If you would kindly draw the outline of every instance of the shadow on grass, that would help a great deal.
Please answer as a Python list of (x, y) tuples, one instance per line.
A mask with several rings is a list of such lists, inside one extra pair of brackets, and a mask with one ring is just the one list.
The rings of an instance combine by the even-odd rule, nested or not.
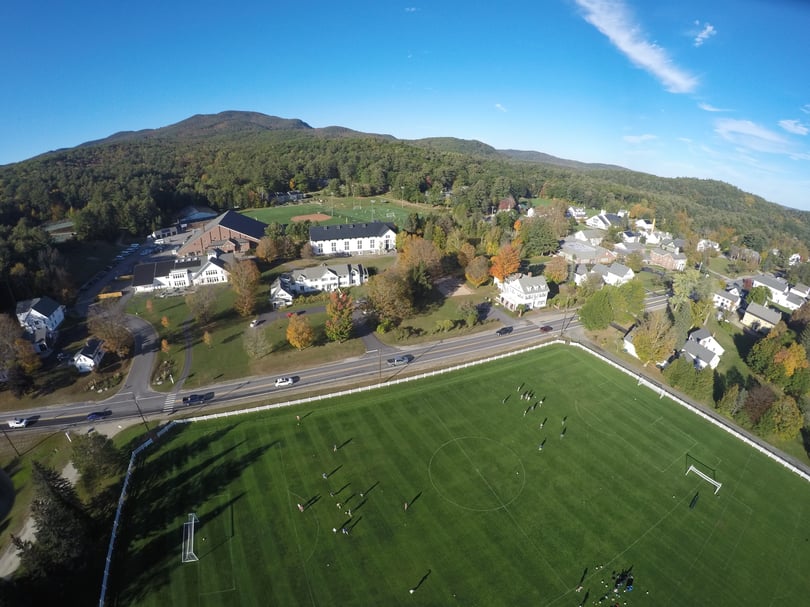
[[(276, 442), (257, 447), (240, 456), (233, 455), (242, 442), (215, 453), (187, 468), (187, 463), (233, 430), (233, 425), (174, 448), (164, 444), (159, 455), (148, 460), (137, 469), (128, 498), (129, 508), (125, 508), (125, 518), (113, 565), (111, 604), (122, 605), (136, 605), (158, 592), (168, 584), (172, 573), (178, 565), (182, 526), (187, 513), (196, 509), (210, 519), (211, 513), (205, 513), (204, 505), (228, 487), (232, 481), (264, 455)], [(242, 497), (241, 493), (220, 508), (220, 512)]]

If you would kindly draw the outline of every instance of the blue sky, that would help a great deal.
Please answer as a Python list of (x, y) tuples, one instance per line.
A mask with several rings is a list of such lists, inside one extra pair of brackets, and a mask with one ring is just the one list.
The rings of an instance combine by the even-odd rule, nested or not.
[(50, 150), (72, 146), (120, 131), (164, 126), (199, 113), (246, 110), (302, 120), (315, 127), (335, 125), (407, 139), (438, 136), (478, 139), (497, 148), (535, 150), (580, 161), (610, 163), (659, 175), (718, 179), (787, 206), (810, 211), (810, 4), (800, 0), (725, 0), (661, 2), (642, 0), (433, 1), (423, 4), (385, 0), (216, 2), (210, 0), (124, 3), (97, 0), (0, 2), (0, 164), (19, 161)]

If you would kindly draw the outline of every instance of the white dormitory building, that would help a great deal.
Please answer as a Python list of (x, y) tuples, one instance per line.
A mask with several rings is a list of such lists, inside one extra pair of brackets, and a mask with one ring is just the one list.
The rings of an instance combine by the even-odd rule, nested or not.
[(495, 281), (499, 291), (499, 302), (510, 310), (516, 310), (521, 305), (527, 310), (541, 308), (546, 306), (549, 292), (549, 288), (544, 276), (533, 276), (529, 274), (516, 273), (507, 277), (502, 281)]
[(134, 267), (132, 285), (136, 293), (157, 291), (165, 289), (175, 289), (227, 283), (229, 275), (227, 264), (235, 262), (233, 254), (219, 254), (213, 252), (206, 257), (193, 257), (139, 264)]
[(699, 328), (690, 333), (681, 349), (681, 354), (687, 358), (699, 371), (707, 367), (712, 369), (716, 369), (724, 352), (724, 348), (717, 341), (705, 328)]
[(291, 305), (296, 296), (322, 292), (329, 292), (355, 286), (360, 286), (368, 281), (368, 270), (360, 264), (322, 264), (317, 266), (295, 270), (282, 274), (271, 284), (270, 293), (271, 304), (276, 308)]
[(359, 255), (391, 253), (395, 251), (396, 243), (396, 231), (392, 224), (381, 222), (316, 226), (310, 227), (310, 244), (315, 255)]

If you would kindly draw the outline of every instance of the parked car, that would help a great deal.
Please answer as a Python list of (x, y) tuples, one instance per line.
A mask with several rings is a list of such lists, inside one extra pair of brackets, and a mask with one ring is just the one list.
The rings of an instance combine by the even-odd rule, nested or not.
[(11, 428), (24, 428), (28, 426), (31, 420), (28, 418), (16, 418), (8, 421), (8, 426)]
[(413, 356), (409, 355), (401, 355), (393, 358), (387, 359), (387, 365), (393, 367), (400, 366), (409, 364), (413, 360)]
[(513, 330), (513, 327), (509, 326), (508, 326), (500, 328), (496, 331), (496, 335), (497, 335), (501, 336), (510, 334)]
[(275, 380), (275, 387), (279, 387), (290, 386), (294, 384), (294, 378), (290, 377), (280, 377)]
[(259, 323), (259, 319), (257, 318), (251, 321), (249, 325), (251, 327), (249, 328), (253, 328), (256, 327)]

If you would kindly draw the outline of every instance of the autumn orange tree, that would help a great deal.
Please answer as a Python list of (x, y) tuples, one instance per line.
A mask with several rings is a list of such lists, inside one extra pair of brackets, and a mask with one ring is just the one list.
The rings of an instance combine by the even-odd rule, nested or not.
[(503, 281), (508, 276), (517, 271), (520, 266), (520, 258), (519, 251), (508, 243), (501, 246), (498, 252), (491, 260), (490, 274), (499, 281)]
[(352, 316), (354, 299), (348, 294), (338, 290), (330, 293), (326, 311), (328, 318), (325, 324), (325, 331), (327, 338), (333, 341), (341, 342), (345, 341), (351, 337), (353, 326)]
[(294, 347), (300, 351), (310, 346), (314, 343), (314, 331), (306, 317), (301, 315), (294, 315), (289, 318), (288, 326), (286, 332), (287, 341)]
[(441, 254), (439, 250), (433, 242), (417, 236), (407, 235), (402, 239), (402, 248), (397, 260), (397, 265), (400, 270), (409, 270), (420, 265), (434, 278), (438, 275), (441, 269)]

